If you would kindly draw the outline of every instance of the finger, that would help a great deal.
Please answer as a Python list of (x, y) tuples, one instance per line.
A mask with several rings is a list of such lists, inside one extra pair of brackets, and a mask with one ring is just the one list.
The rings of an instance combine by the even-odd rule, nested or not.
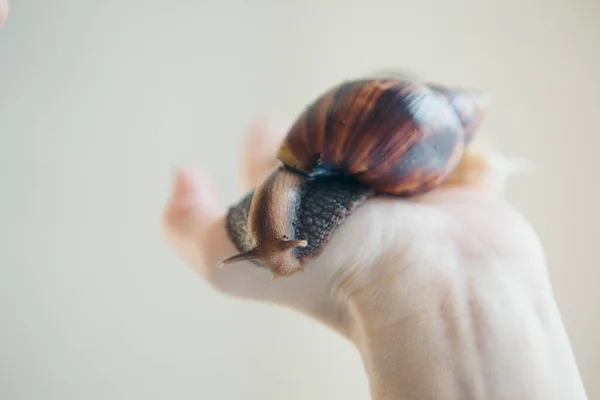
[(242, 171), (244, 184), (246, 189), (255, 188), (276, 164), (276, 157), (277, 151), (290, 125), (286, 119), (278, 115), (270, 114), (258, 120), (251, 128), (245, 138), (245, 152), (243, 156)]
[[(170, 199), (164, 211), (163, 218), (163, 228), (168, 241), (187, 262), (198, 268), (202, 268), (202, 247), (198, 244), (202, 244), (208, 228), (224, 214), (224, 208), (219, 204), (214, 184), (210, 178), (201, 172), (190, 168), (183, 168), (175, 172)], [(198, 243), (192, 238), (197, 238)]]
[(217, 263), (238, 252), (228, 237), (225, 227), (226, 210), (219, 202), (213, 181), (204, 173), (188, 169), (181, 169), (176, 174), (170, 200), (164, 212), (163, 227), (168, 241), (182, 259), (196, 270), (213, 288), (230, 295), (286, 305), (306, 312), (311, 315), (320, 317), (323, 308), (321, 303), (326, 283), (329, 279), (326, 274), (331, 273), (326, 270), (317, 270), (295, 275), (293, 279), (280, 279), (274, 282), (270, 272), (249, 262), (241, 262), (217, 268)]
[(0, 0), (0, 27), (2, 26), (8, 17), (9, 9), (9, 7), (8, 0)]

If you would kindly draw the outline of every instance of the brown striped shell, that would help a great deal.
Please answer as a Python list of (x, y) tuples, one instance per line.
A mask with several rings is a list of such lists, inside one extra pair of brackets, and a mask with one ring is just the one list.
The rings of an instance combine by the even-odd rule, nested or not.
[(352, 176), (381, 194), (408, 196), (427, 191), (447, 178), (458, 164), (465, 146), (471, 139), (480, 122), (487, 103), (487, 96), (477, 92), (452, 89), (400, 78), (354, 80), (343, 83), (329, 90), (316, 99), (296, 120), (283, 142), (277, 156), (288, 168), (307, 175), (339, 174)]

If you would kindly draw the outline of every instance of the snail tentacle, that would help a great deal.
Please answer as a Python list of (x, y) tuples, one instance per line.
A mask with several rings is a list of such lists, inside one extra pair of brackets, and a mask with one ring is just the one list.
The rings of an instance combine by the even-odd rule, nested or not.
[(320, 254), (336, 229), (352, 212), (369, 198), (376, 195), (408, 197), (424, 193), (444, 183), (457, 167), (482, 120), (489, 103), (487, 95), (478, 91), (453, 89), (399, 76), (345, 81), (323, 93), (297, 118), (280, 146), (277, 156), (282, 165), (274, 170), (259, 187), (249, 193), (236, 205), (230, 208), (227, 218), (228, 235), (240, 253), (230, 257), (218, 265), (247, 260), (267, 268), (276, 276), (289, 276), (304, 268), (306, 263)]
[[(375, 193), (372, 189), (351, 178), (329, 177), (304, 178), (287, 169), (283, 168), (276, 170), (259, 189), (273, 195), (285, 204), (286, 214), (277, 216), (271, 210), (280, 208), (269, 204), (254, 191), (250, 192), (238, 203), (229, 209), (226, 225), (229, 238), (240, 253), (222, 261), (219, 265), (248, 260), (259, 266), (270, 269), (275, 275), (288, 276), (304, 269), (304, 264), (309, 260), (319, 255), (335, 230), (352, 212)], [(297, 183), (295, 187), (285, 186), (281, 188), (286, 193), (278, 193), (276, 182), (291, 179)]]

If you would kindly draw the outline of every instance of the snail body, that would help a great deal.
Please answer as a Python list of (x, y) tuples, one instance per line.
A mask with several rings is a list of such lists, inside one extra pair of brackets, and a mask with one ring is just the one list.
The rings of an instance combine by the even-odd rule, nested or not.
[(320, 254), (336, 229), (352, 212), (369, 198), (375, 196), (409, 197), (427, 192), (445, 181), (455, 169), (480, 124), (487, 105), (487, 96), (478, 92), (443, 87), (400, 77), (347, 80), (320, 95), (294, 122), (280, 146), (277, 156), (280, 163), (260, 185), (229, 210), (227, 217), (227, 232), (240, 253), (222, 261), (219, 266), (248, 259), (269, 269), (274, 277), (291, 275), (304, 268), (306, 263)]

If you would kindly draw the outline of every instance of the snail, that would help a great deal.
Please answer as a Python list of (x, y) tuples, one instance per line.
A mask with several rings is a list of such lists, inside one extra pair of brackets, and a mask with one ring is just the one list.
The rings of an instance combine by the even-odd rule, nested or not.
[(239, 252), (219, 263), (217, 267), (245, 260), (269, 269), (275, 278), (305, 270), (306, 263), (318, 256), (324, 249), (334, 232), (355, 209), (373, 196), (407, 197), (423, 194), (444, 182), (453, 172), (476, 132), (487, 109), (488, 97), (484, 92), (451, 88), (422, 82), (404, 77), (391, 76), (350, 80), (334, 86), (317, 97), (297, 118), (287, 133), (277, 153), (278, 164), (259, 186), (245, 195), (238, 203), (228, 209), (226, 227), (229, 237)]

